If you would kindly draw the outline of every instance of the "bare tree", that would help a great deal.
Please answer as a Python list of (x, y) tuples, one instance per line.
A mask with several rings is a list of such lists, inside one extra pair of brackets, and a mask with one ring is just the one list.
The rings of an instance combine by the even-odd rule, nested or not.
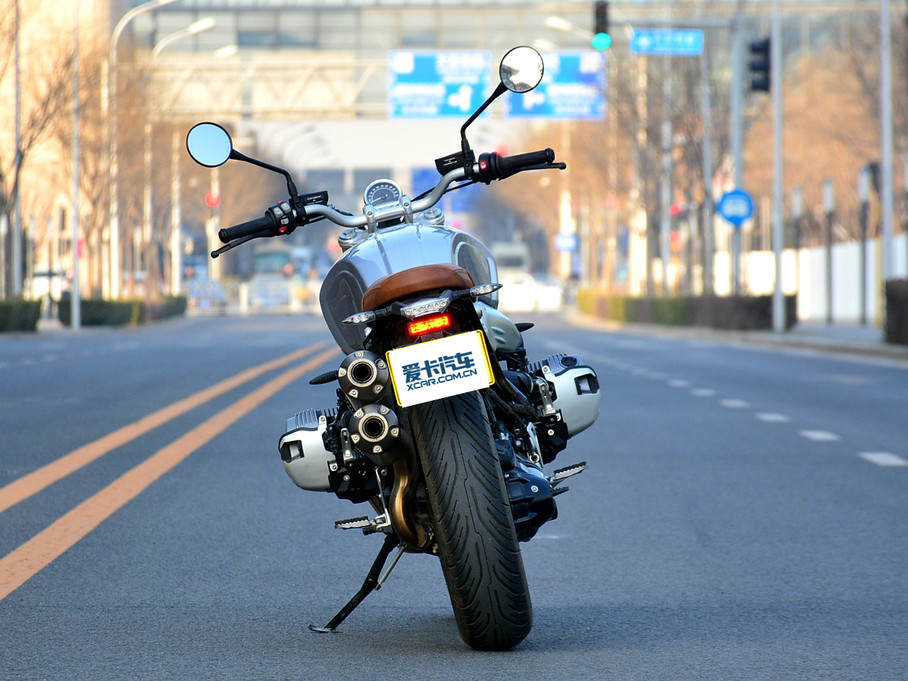
[[(71, 112), (68, 97), (72, 58), (71, 45), (49, 41), (45, 44), (21, 53), (19, 58), (21, 111), (18, 143), (0, 145), (0, 213), (13, 223), (13, 212), (20, 189), (22, 170), (30, 153), (46, 138), (55, 119)], [(32, 16), (35, 3), (20, 2), (13, 5), (7, 3), (0, 12), (0, 86), (8, 95), (3, 97), (3, 129), (11, 130), (15, 128), (16, 70), (15, 48), (17, 28), (22, 33)], [(12, 272), (11, 257), (12, 232), (9, 232), (4, 250), (7, 262), (3, 263), (3, 275), (11, 282), (22, 273)]]

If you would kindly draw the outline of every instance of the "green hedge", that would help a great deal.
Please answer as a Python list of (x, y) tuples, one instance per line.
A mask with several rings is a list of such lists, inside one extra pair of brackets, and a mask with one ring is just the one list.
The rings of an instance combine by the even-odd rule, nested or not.
[(183, 316), (186, 312), (188, 301), (187, 296), (165, 296), (159, 301), (147, 303), (145, 309), (145, 316), (144, 321), (152, 321), (164, 319), (177, 316)]
[(886, 282), (885, 290), (886, 294), (886, 311), (885, 334), (886, 342), (894, 344), (908, 345), (908, 279), (893, 279)]
[[(618, 321), (680, 326), (702, 326), (719, 329), (738, 330), (772, 330), (772, 296), (689, 296), (645, 298), (613, 295), (593, 289), (586, 289), (578, 292), (578, 306), (583, 313)], [(791, 328), (796, 322), (796, 296), (786, 296), (786, 327)]]
[[(137, 299), (112, 301), (106, 300), (82, 299), (80, 307), (82, 326), (114, 326), (133, 325), (185, 314), (187, 299), (183, 296), (167, 296), (160, 301), (148, 303)], [(59, 302), (59, 319), (66, 326), (72, 326), (71, 298), (65, 297)]]
[(0, 332), (15, 331), (36, 331), (38, 321), (40, 317), (42, 302), (18, 299), (0, 301)]

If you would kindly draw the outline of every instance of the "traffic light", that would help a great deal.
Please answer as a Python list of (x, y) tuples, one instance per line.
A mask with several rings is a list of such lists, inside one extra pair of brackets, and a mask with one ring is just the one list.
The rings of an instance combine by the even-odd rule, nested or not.
[(749, 48), (751, 55), (751, 59), (749, 64), (750, 84), (750, 90), (753, 92), (769, 92), (771, 81), (770, 38), (767, 37), (750, 43)]
[(607, 50), (611, 46), (612, 40), (609, 31), (608, 8), (608, 2), (601, 0), (596, 0), (594, 10), (594, 20), (593, 37), (591, 43), (593, 48), (599, 50)]

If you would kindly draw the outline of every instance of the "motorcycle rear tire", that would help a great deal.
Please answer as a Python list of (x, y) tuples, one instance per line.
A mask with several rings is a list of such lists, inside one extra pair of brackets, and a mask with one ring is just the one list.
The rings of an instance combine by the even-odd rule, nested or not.
[(410, 414), (414, 438), (425, 477), (428, 498), (435, 527), (435, 538), (456, 621), (462, 638), (470, 647), (481, 650), (507, 650), (521, 642), (532, 628), (532, 609), (528, 586), (504, 480), (495, 447), (484, 402), (476, 392), (414, 406)]

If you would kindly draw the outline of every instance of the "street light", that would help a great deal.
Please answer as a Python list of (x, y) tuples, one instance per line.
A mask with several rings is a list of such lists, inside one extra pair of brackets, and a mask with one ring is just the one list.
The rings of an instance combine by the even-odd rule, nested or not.
[(197, 20), (185, 28), (177, 31), (166, 36), (155, 45), (151, 53), (152, 60), (165, 48), (170, 44), (180, 39), (212, 29), (216, 23), (214, 18), (208, 17)]
[(110, 207), (109, 244), (110, 251), (109, 294), (111, 298), (119, 298), (120, 284), (120, 262), (118, 187), (117, 128), (117, 114), (115, 109), (117, 96), (117, 47), (119, 39), (129, 22), (137, 16), (177, 1), (178, 0), (151, 0), (126, 12), (116, 25), (112, 35), (109, 51), (108, 62), (106, 107), (108, 114), (108, 132), (110, 180), (110, 190), (109, 203)]
[[(181, 229), (177, 203), (180, 201), (178, 172), (179, 168), (178, 147), (173, 144), (171, 164), (174, 175), (171, 186), (174, 217), (171, 221), (171, 292), (174, 296), (179, 293), (180, 275), (182, 259), (179, 245)], [(150, 118), (146, 118), (144, 133), (144, 185), (143, 208), (143, 238), (145, 242), (146, 258), (146, 272), (149, 267), (147, 248), (152, 241), (152, 190), (151, 171), (152, 151), (151, 144), (152, 124)], [(169, 45), (178, 40), (207, 31), (215, 27), (216, 23), (212, 17), (198, 19), (187, 27), (166, 35), (154, 46), (150, 54), (151, 62)]]

